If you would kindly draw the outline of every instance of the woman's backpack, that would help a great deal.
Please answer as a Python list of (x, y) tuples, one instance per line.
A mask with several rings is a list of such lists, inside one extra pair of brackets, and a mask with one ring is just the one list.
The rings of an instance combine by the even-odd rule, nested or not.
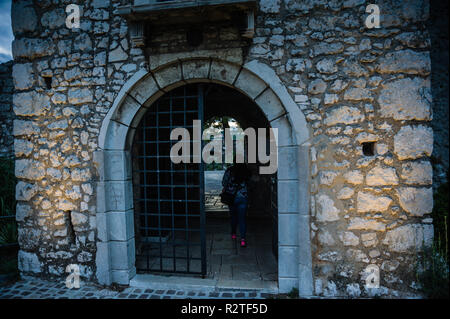
[(231, 205), (235, 202), (234, 201), (236, 195), (236, 191), (233, 192), (233, 193), (226, 191), (225, 187), (222, 191), (222, 192), (220, 195), (220, 199), (222, 203), (227, 205)]

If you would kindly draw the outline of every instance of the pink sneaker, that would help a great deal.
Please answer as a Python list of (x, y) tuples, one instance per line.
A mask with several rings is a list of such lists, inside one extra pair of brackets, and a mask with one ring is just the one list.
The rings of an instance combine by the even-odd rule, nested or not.
[(232, 234), (231, 238), (234, 239), (238, 238), (237, 237), (236, 234)]
[(246, 248), (246, 243), (245, 239), (241, 239), (241, 241), (240, 246), (244, 248), (245, 246)]

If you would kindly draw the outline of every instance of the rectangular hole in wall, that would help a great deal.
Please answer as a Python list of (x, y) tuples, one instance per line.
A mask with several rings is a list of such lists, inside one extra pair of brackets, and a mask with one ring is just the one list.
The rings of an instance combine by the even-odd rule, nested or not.
[(375, 154), (375, 142), (364, 142), (363, 141), (362, 146), (363, 155), (368, 156), (374, 156)]
[(52, 89), (52, 77), (50, 76), (43, 76), (44, 81), (47, 89), (49, 90)]

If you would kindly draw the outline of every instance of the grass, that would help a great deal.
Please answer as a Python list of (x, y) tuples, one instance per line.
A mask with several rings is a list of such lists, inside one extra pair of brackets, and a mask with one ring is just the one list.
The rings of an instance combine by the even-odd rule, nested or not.
[(16, 203), (15, 196), (15, 188), (17, 181), (14, 171), (14, 159), (0, 158), (0, 212), (0, 216), (6, 216), (15, 214), (15, 207)]
[(6, 252), (1, 252), (0, 269), (0, 275), (5, 274), (17, 274), (18, 272), (17, 259), (17, 252), (15, 251), (4, 251)]
[(438, 187), (434, 195), (434, 205), (432, 213), (434, 229), (434, 241), (432, 247), (424, 250), (421, 264), (417, 266), (417, 279), (422, 291), (426, 297), (433, 299), (449, 299), (449, 267), (448, 244), (448, 213), (449, 209), (448, 204), (448, 182)]
[(0, 274), (6, 274), (17, 273), (17, 247), (11, 246), (3, 246), (6, 244), (12, 244), (17, 243), (17, 225), (15, 219), (15, 208), (16, 204), (15, 195), (15, 187), (17, 182), (14, 171), (14, 159), (0, 158), (0, 216), (12, 216), (12, 218), (0, 218)]

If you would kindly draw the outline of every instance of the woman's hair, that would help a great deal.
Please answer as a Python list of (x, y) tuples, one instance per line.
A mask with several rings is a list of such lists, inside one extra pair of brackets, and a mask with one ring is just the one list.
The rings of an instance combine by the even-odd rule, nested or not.
[(246, 163), (235, 163), (232, 167), (232, 173), (236, 182), (239, 183), (240, 183), (247, 180), (249, 177), (249, 170)]

